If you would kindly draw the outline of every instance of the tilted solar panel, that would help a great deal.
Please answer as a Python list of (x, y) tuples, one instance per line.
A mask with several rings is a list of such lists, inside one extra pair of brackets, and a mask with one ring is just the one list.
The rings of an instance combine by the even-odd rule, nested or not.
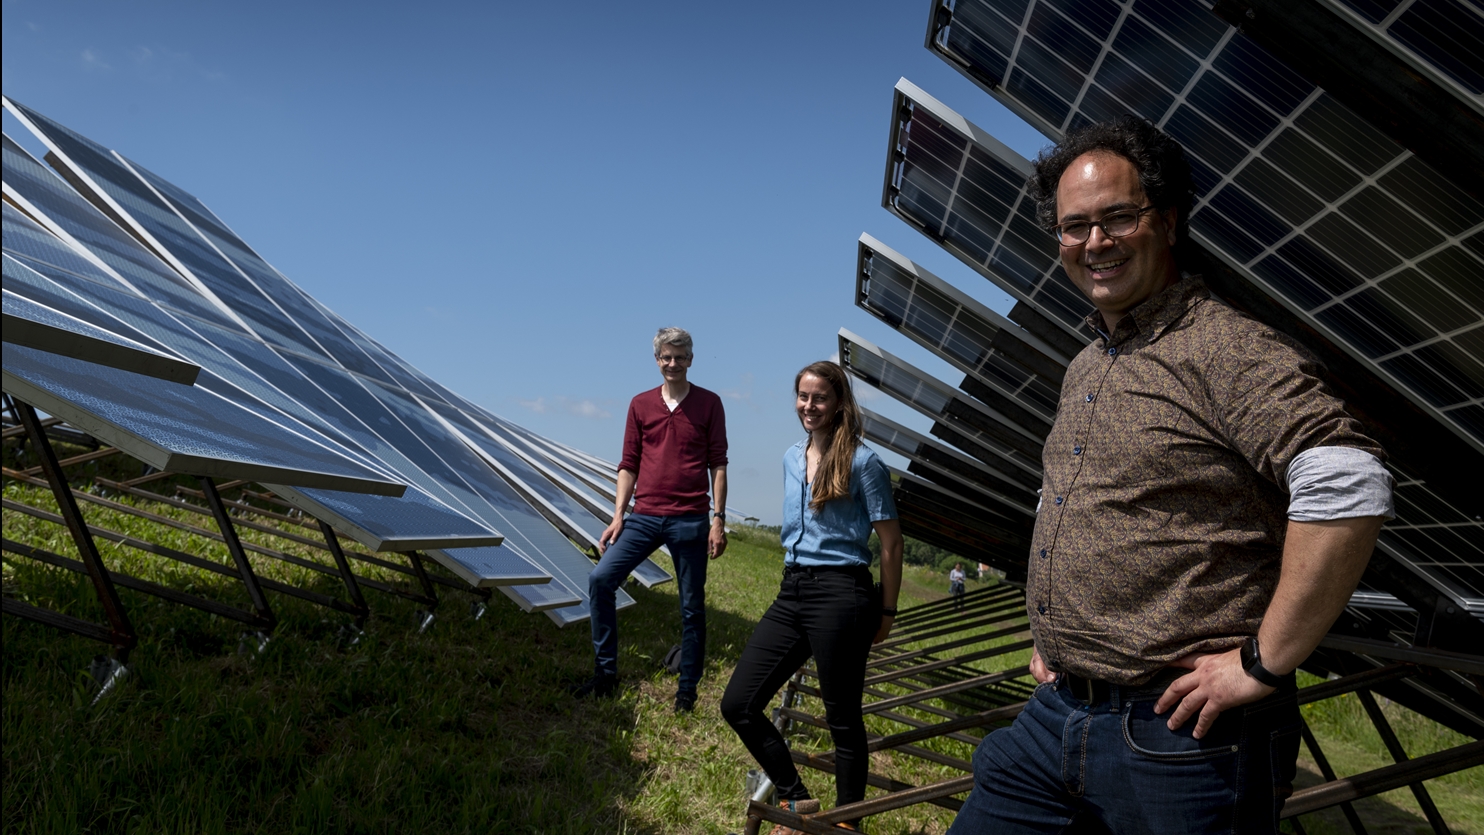
[(991, 455), (985, 462), (1007, 476), (1034, 489), (1039, 488), (1041, 478), (1040, 457), (1040, 441), (983, 405), (977, 404), (953, 389), (843, 328), (839, 332), (840, 363), (854, 375), (932, 419), (948, 423), (975, 442), (979, 449), (989, 451)]
[(159, 469), (208, 477), (281, 482), (328, 489), (400, 496), (406, 488), (306, 437), (248, 411), (204, 386), (185, 386), (15, 345), (7, 346), (4, 367), (4, 390)]
[[(1033, 515), (1037, 496), (1023, 484), (1011, 480), (982, 461), (899, 424), (866, 408), (860, 408), (866, 438), (913, 461), (920, 461), (952, 476), (954, 480), (966, 482), (978, 496), (965, 496), (986, 507), (1003, 506), (1000, 511), (1008, 516)], [(945, 484), (945, 489), (952, 490), (951, 484)]]
[(6, 290), (3, 294), (3, 337), (6, 342), (184, 385), (193, 385), (201, 369), (196, 365), (29, 300)]
[(860, 239), (856, 291), (857, 304), (974, 378), (977, 385), (972, 393), (1007, 415), (1013, 414), (1026, 429), (1039, 422), (1048, 428), (1056, 409), (1056, 393), (1069, 359), (1027, 332), (866, 234)]
[[(964, 0), (935, 42), (939, 52), (1053, 139), (1075, 126), (1131, 112), (1149, 118), (1180, 140), (1191, 157), (1199, 198), (1190, 220), (1193, 236), (1384, 377), (1480, 450), (1484, 447), (1484, 257), (1475, 239), (1484, 234), (1484, 204), (1450, 182), (1447, 176), (1399, 145), (1324, 91), (1304, 79), (1198, 4), (1159, 0), (1006, 3)], [(969, 42), (975, 50), (954, 51)]]

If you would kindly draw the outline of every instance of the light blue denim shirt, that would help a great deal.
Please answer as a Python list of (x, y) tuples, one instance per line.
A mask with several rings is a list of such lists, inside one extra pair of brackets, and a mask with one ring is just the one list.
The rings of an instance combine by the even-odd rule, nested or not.
[(781, 535), (786, 564), (821, 566), (869, 565), (872, 559), (868, 544), (873, 522), (897, 518), (889, 471), (873, 450), (863, 444), (856, 449), (850, 473), (850, 495), (827, 502), (817, 515), (808, 506), (810, 491), (806, 483), (805, 440), (791, 447), (784, 455), (785, 492)]

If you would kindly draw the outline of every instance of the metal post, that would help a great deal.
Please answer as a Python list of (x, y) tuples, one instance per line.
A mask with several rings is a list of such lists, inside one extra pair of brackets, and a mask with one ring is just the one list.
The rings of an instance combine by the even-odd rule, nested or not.
[(33, 407), (17, 399), (12, 399), (13, 407), (34, 447), (63, 518), (86, 568), (110, 624), (111, 642), (116, 648), (116, 657), (120, 664), (125, 663), (129, 652), (137, 643), (137, 636), (119, 598), (111, 577), (106, 569), (54, 452)]
[(276, 618), (267, 601), (213, 480), (201, 475), (198, 479), (227, 547), (233, 559), (255, 609), (263, 623), (265, 630), (271, 632), (276, 626)]
[(343, 580), (353, 604), (359, 611), (356, 617), (355, 625), (357, 629), (363, 628), (366, 619), (369, 615), (369, 608), (364, 599), (355, 576), (352, 572), (335, 533), (331, 527), (321, 520), (316, 520)]
[[(1389, 723), (1369, 690), (1361, 689), (1356, 692), (1385, 745), (1396, 763), (1402, 763), (1409, 759)], [(1412, 791), (1434, 832), (1440, 835), (1449, 835), (1450, 831), (1422, 782), (1409, 784)]]
[[(1338, 779), (1336, 774), (1321, 749), (1317, 740), (1306, 721), (1301, 721), (1301, 732), (1303, 741), (1309, 750), (1326, 782), (1333, 782)], [(1354, 835), (1367, 835), (1367, 831), (1351, 803), (1347, 801), (1340, 804), (1343, 813)], [(1294, 823), (1298, 822), (1296, 817), (1292, 819)]]
[(419, 611), (417, 615), (419, 632), (425, 632), (431, 625), (434, 619), (434, 611), (439, 603), (436, 591), (426, 571), (421, 554), (415, 551), (409, 551), (408, 555), (415, 572), (422, 586), (424, 593), (429, 600), (428, 609)]

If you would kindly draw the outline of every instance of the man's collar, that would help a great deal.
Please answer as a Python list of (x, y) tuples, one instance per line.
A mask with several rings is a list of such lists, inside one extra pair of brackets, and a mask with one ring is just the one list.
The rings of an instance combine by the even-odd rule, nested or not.
[(1085, 325), (1100, 336), (1107, 343), (1123, 343), (1136, 333), (1146, 334), (1146, 343), (1153, 343), (1171, 326), (1178, 321), (1196, 304), (1210, 297), (1209, 291), (1200, 275), (1191, 275), (1185, 277), (1136, 307), (1119, 320), (1118, 324), (1110, 335), (1107, 331), (1101, 312), (1094, 310), (1085, 320)]

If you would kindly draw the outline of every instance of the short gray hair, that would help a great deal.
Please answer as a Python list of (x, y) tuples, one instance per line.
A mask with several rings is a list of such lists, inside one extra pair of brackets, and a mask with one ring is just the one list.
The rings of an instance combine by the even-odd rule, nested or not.
[(693, 355), (693, 344), (691, 336), (686, 330), (676, 327), (665, 327), (658, 330), (653, 341), (654, 353), (655, 357), (659, 357), (663, 345), (671, 345), (683, 348), (688, 356)]

